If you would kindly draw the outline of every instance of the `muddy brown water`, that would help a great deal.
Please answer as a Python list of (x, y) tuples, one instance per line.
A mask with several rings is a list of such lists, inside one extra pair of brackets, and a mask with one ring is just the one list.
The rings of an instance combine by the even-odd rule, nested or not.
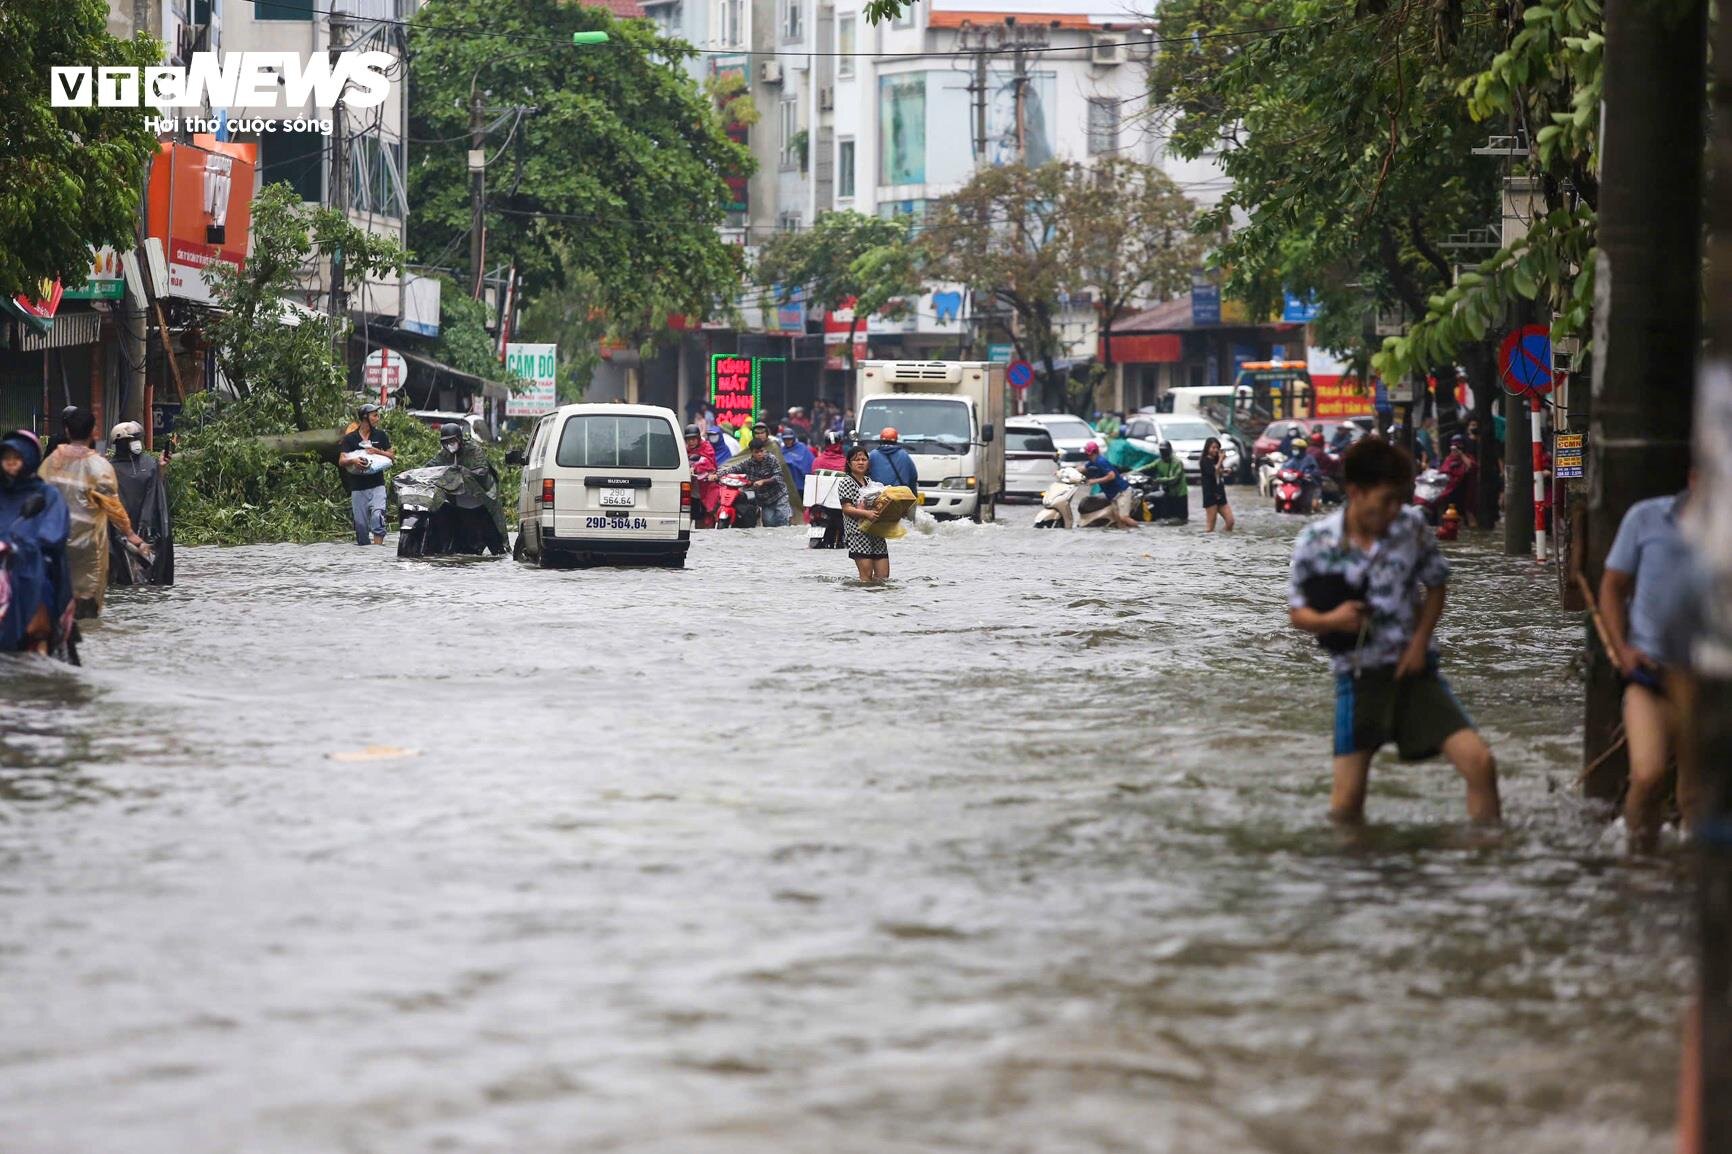
[[(1581, 701), (1569, 667), (1581, 633), (1526, 564), (1462, 542), (1442, 633), (1447, 671), (1503, 763), (1508, 832), (1488, 843), (1462, 829), (1462, 791), (1446, 765), (1376, 767), (1367, 836), (1344, 844), (1324, 821), (1332, 685), (1320, 655), (1285, 627), (1281, 583), (1297, 523), (1249, 503), (1235, 536), (1146, 527), (1133, 534), (1033, 532), (1026, 511), (893, 544), (891, 585), (860, 588), (845, 557), (802, 550), (799, 530), (701, 534), (686, 571), (542, 572), (507, 561), (413, 563), (347, 544), (182, 550), (174, 590), (117, 591), (79, 670), (0, 662), (0, 1147), (6, 1154), (505, 1151), (876, 1152), (1654, 1152), (1670, 1150), (1680, 1005), (1689, 981), (1688, 924), (1677, 868), (1623, 863), (1594, 809), (1573, 796)], [(332, 761), (374, 743), (419, 751), (397, 759)]]

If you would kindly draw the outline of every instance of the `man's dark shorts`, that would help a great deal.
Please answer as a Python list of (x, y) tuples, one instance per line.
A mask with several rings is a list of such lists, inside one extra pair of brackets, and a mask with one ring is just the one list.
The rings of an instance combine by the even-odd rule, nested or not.
[(1438, 756), (1445, 741), (1457, 732), (1474, 727), (1471, 719), (1435, 666), (1398, 683), (1392, 666), (1365, 670), (1356, 678), (1350, 674), (1337, 675), (1337, 685), (1334, 754), (1339, 757), (1358, 752), (1373, 751), (1393, 740), (1402, 761), (1416, 761)]

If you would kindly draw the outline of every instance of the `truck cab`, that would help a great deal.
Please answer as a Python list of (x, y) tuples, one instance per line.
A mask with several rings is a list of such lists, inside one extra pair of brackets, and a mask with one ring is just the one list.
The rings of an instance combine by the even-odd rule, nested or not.
[(858, 368), (856, 439), (873, 445), (883, 427), (897, 428), (900, 442), (918, 468), (921, 506), (937, 517), (990, 521), (1005, 487), (1003, 426), (1006, 403), (1002, 364), (982, 362), (911, 361), (865, 361)]

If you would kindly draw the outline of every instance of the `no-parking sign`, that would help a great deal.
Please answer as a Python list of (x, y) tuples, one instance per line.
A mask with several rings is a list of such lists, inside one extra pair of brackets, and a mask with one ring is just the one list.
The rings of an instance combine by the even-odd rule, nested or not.
[(1032, 365), (1025, 360), (1017, 360), (1010, 363), (1006, 370), (1006, 381), (1014, 388), (1020, 390), (1027, 389), (1034, 379), (1034, 371)]
[(1500, 373), (1507, 390), (1519, 395), (1548, 393), (1554, 386), (1549, 328), (1539, 325), (1529, 325), (1511, 332), (1501, 344), (1498, 361)]

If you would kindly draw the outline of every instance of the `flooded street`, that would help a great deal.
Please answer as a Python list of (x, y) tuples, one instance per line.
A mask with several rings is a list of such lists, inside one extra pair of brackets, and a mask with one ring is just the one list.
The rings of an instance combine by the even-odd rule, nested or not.
[[(1508, 831), (1488, 842), (1464, 830), (1461, 783), (1444, 763), (1374, 769), (1366, 838), (1344, 845), (1325, 821), (1332, 686), (1322, 654), (1285, 624), (1284, 578), (1298, 519), (1280, 519), (1241, 491), (1241, 532), (1035, 533), (1029, 508), (892, 544), (892, 584), (861, 588), (845, 555), (805, 551), (799, 530), (698, 534), (687, 571), (543, 572), (505, 560), (413, 564), (346, 544), (181, 550), (175, 589), (115, 592), (81, 670), (5, 661), (0, 675), (0, 1148), (5, 1154), (327, 1152), (1151, 1152), (1653, 1154), (1670, 1150), (1679, 1014), (1691, 965), (1678, 870), (1624, 862), (1575, 787), (1581, 703), (1570, 665), (1581, 631), (1530, 565), (1463, 542), (1441, 631), (1446, 672), (1500, 756)], [(398, 760), (331, 760), (374, 743), (419, 750)]]

